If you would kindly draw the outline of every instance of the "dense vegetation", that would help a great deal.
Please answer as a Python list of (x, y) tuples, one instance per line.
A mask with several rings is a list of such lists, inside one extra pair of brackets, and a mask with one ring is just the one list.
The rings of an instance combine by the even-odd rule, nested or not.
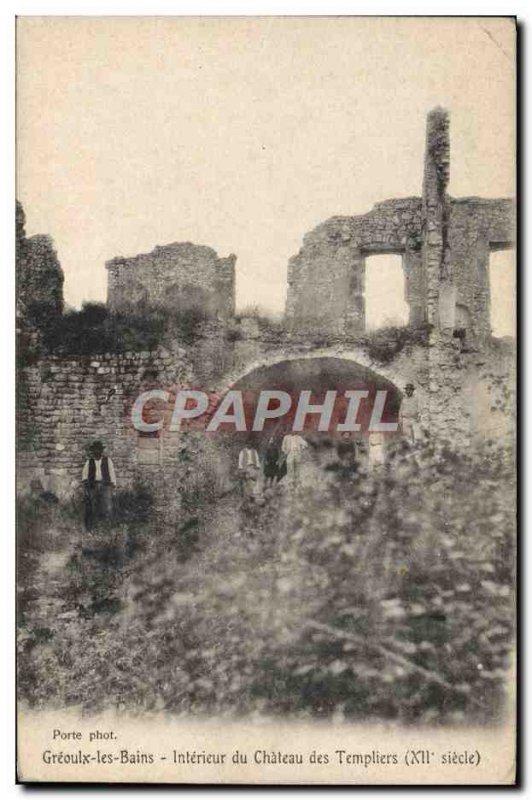
[(141, 303), (121, 313), (114, 313), (103, 303), (87, 302), (78, 310), (64, 308), (63, 293), (64, 276), (52, 239), (47, 236), (26, 236), (24, 211), (21, 204), (17, 202), (16, 211), (17, 342), (17, 362), (21, 367), (29, 365), (46, 355), (69, 356), (151, 350), (164, 341), (176, 340), (186, 345), (195, 341), (205, 323), (212, 320), (207, 308), (199, 302), (180, 302), (172, 309)]
[(165, 326), (165, 320), (162, 315), (152, 314), (145, 316), (138, 314), (111, 314), (106, 305), (92, 302), (85, 302), (80, 311), (72, 310), (53, 320), (51, 325), (45, 328), (45, 343), (47, 350), (57, 355), (86, 354), (127, 351), (148, 350), (156, 346), (161, 339)]
[(409, 346), (418, 345), (427, 346), (429, 339), (430, 326), (425, 323), (417, 325), (399, 326), (389, 325), (366, 334), (363, 338), (363, 343), (371, 360), (381, 364), (388, 364), (405, 349)]
[(344, 465), (331, 448), (322, 452), (321, 478), (291, 497), (280, 485), (259, 502), (240, 507), (236, 491), (219, 499), (204, 491), (201, 509), (188, 496), (178, 521), (165, 522), (151, 509), (149, 492), (141, 487), (120, 495), (114, 527), (89, 535), (80, 530), (80, 508), (59, 506), (48, 496), (23, 501), (19, 517), (20, 623), (19, 687), (24, 699), (34, 706), (75, 705), (92, 709), (165, 710), (172, 713), (313, 717), (341, 719), (391, 719), (403, 722), (450, 723), (492, 720), (502, 713), (514, 636), (514, 497), (512, 453), (489, 445), (465, 452), (428, 444), (414, 452), (399, 445), (387, 468), (370, 473)]
[(33, 303), (27, 308), (26, 321), (39, 336), (28, 337), (26, 330), (21, 330), (19, 337), (19, 358), (22, 365), (30, 363), (40, 356), (48, 354), (59, 356), (92, 355), (104, 353), (135, 352), (152, 350), (165, 341), (177, 341), (186, 345), (193, 343), (199, 334), (202, 325), (210, 320), (209, 315), (200, 308), (192, 306), (175, 314), (165, 309), (156, 307), (144, 308), (140, 307), (125, 313), (111, 312), (104, 303), (85, 302), (80, 310), (68, 310), (60, 315), (51, 311), (47, 304)]

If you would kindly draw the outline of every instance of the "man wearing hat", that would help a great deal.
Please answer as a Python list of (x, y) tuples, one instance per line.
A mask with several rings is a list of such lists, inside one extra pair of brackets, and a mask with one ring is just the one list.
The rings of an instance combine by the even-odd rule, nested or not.
[(399, 422), (403, 435), (409, 442), (414, 443), (419, 439), (419, 429), (418, 425), (419, 411), (418, 399), (414, 395), (415, 387), (412, 383), (408, 383), (405, 387), (405, 394), (402, 399), (399, 411)]
[(116, 483), (116, 476), (112, 460), (104, 454), (104, 447), (101, 441), (94, 441), (89, 450), (89, 458), (85, 463), (82, 473), (82, 482), (84, 489), (85, 513), (85, 528), (89, 531), (93, 529), (95, 523), (99, 521), (110, 517), (112, 512), (112, 493)]

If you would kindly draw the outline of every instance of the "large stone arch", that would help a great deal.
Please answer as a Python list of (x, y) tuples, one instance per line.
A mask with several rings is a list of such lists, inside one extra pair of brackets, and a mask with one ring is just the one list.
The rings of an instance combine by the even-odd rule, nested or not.
[(304, 359), (336, 358), (352, 362), (357, 365), (370, 370), (401, 389), (409, 382), (416, 382), (416, 376), (413, 369), (408, 370), (394, 363), (387, 365), (378, 364), (371, 359), (363, 348), (351, 346), (333, 346), (309, 350), (302, 347), (271, 349), (263, 349), (254, 355), (249, 361), (241, 362), (229, 372), (225, 374), (216, 387), (219, 393), (224, 393), (230, 389), (248, 374), (255, 370), (269, 367), (284, 361)]
[[(244, 392), (246, 404), (251, 399), (258, 398), (258, 393), (264, 389), (280, 389), (292, 395), (294, 404), (301, 390), (306, 389), (312, 392), (312, 402), (320, 402), (319, 397), (324, 397), (327, 390), (336, 390), (339, 399), (347, 389), (369, 388), (372, 403), (377, 390), (386, 389), (393, 397), (394, 414), (397, 413), (404, 383), (402, 375), (392, 374), (388, 369), (377, 371), (369, 359), (360, 353), (340, 353), (332, 348), (305, 353), (300, 352), (269, 354), (262, 357), (226, 377), (224, 385), (220, 387), (217, 393), (220, 398), (229, 390), (239, 390)], [(247, 404), (245, 413), (251, 413)]]
[[(221, 458), (234, 466), (238, 460), (238, 452), (245, 445), (250, 445), (258, 450), (260, 457), (272, 448), (279, 452), (284, 434), (292, 431), (293, 422), (301, 390), (306, 389), (311, 392), (310, 403), (323, 403), (327, 390), (337, 390), (333, 418), (328, 431), (317, 431), (318, 415), (309, 415), (302, 433), (314, 454), (313, 458), (329, 458), (328, 453), (334, 453), (345, 436), (356, 439), (363, 452), (367, 452), (369, 423), (378, 389), (387, 391), (382, 421), (396, 424), (406, 376), (396, 370), (388, 368), (378, 370), (362, 350), (344, 350), (339, 352), (338, 348), (326, 348), (309, 352), (291, 351), (265, 353), (226, 376), (224, 384), (219, 393), (220, 399), (228, 390), (239, 390), (242, 394), (246, 419), (246, 431), (236, 432), (233, 426), (220, 427), (216, 440)], [(290, 411), (281, 418), (267, 421), (262, 431), (251, 431), (259, 395), (262, 389), (280, 389), (290, 395), (292, 402)], [(344, 396), (347, 389), (367, 389), (370, 395), (361, 401), (357, 415), (361, 430), (347, 434), (338, 430), (337, 425), (345, 421), (349, 400)], [(383, 436), (389, 443), (399, 434), (398, 430)]]

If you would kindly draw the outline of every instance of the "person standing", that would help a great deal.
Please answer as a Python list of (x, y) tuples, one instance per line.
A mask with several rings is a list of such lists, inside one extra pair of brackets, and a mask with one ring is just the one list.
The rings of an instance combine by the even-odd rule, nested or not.
[(85, 462), (82, 472), (82, 484), (84, 488), (85, 518), (85, 528), (90, 532), (99, 521), (111, 518), (113, 507), (113, 490), (116, 485), (116, 476), (114, 466), (111, 458), (104, 454), (104, 447), (101, 441), (95, 441), (91, 446), (89, 453), (89, 459)]
[(298, 484), (300, 478), (301, 464), (303, 453), (308, 446), (306, 441), (299, 434), (291, 433), (284, 436), (281, 448), (282, 452), (286, 457), (287, 478), (290, 484), (294, 487)]
[(345, 476), (354, 476), (357, 470), (358, 465), (357, 463), (358, 459), (357, 444), (355, 440), (349, 432), (344, 432), (337, 444), (336, 449), (339, 463), (338, 465), (340, 473)]
[(248, 444), (239, 452), (238, 467), (242, 498), (249, 498), (257, 494), (259, 489), (260, 461), (257, 450)]
[(265, 486), (268, 487), (275, 485), (279, 477), (278, 463), (279, 461), (279, 446), (273, 434), (269, 439), (264, 454), (264, 470)]
[(369, 433), (368, 440), (368, 464), (370, 468), (374, 468), (382, 466), (385, 462), (385, 452), (384, 433), (377, 431), (373, 431)]
[(403, 435), (409, 442), (414, 443), (419, 439), (419, 428), (418, 424), (419, 416), (419, 409), (418, 398), (414, 396), (415, 387), (412, 383), (408, 383), (405, 387), (405, 396), (403, 397), (399, 411), (399, 421), (401, 430)]

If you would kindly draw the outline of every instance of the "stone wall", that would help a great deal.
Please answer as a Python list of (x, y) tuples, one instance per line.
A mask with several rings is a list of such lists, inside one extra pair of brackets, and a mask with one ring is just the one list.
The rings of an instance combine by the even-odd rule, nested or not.
[(106, 263), (108, 274), (108, 305), (112, 311), (123, 311), (150, 306), (160, 307), (177, 312), (195, 307), (222, 318), (234, 316), (235, 276), (236, 255), (220, 258), (212, 248), (186, 242), (157, 246), (151, 253), (138, 255), (131, 258), (114, 258)]
[(320, 225), (304, 237), (302, 250), (290, 260), (288, 267), (288, 287), (286, 315), (292, 327), (319, 325), (320, 329), (348, 333), (365, 330), (365, 257), (372, 254), (387, 253), (403, 254), (413, 320), (421, 316), (422, 299), (418, 296), (420, 292), (421, 198), (406, 198), (378, 203), (368, 214), (354, 217), (333, 217)]
[(227, 457), (219, 437), (201, 432), (169, 432), (168, 427), (171, 404), (167, 407), (163, 430), (156, 434), (144, 435), (135, 429), (131, 420), (131, 409), (138, 394), (149, 389), (167, 389), (172, 397), (178, 389), (188, 387), (213, 392), (225, 384), (225, 377), (234, 367), (234, 345), (223, 336), (223, 323), (210, 322), (203, 326), (196, 340), (185, 347), (173, 344), (150, 351), (63, 358), (49, 356), (19, 370), (17, 398), (17, 490), (25, 494), (33, 479), (39, 479), (43, 487), (64, 499), (80, 496), (81, 473), (89, 445), (95, 440), (102, 440), (116, 467), (118, 489), (129, 489), (138, 481), (150, 486), (160, 514), (176, 515), (187, 492), (200, 503), (204, 492), (223, 491), (227, 482)]
[(389, 360), (382, 360), (375, 355), (376, 350), (372, 342), (379, 334), (361, 335), (327, 334), (262, 330), (251, 337), (244, 337), (234, 343), (234, 351), (227, 363), (232, 365), (216, 386), (221, 391), (239, 383), (251, 373), (285, 361), (304, 359), (339, 358), (370, 369), (379, 376), (393, 383), (401, 394), (407, 382), (414, 383), (419, 401), (421, 424), (435, 440), (447, 439), (462, 446), (469, 444), (474, 438), (503, 438), (513, 429), (515, 412), (515, 349), (509, 341), (486, 340), (478, 347), (462, 353), (456, 338), (444, 336), (435, 343), (427, 332), (428, 340), (414, 336)]
[(490, 335), (490, 309), (491, 303), (489, 277), (489, 254), (496, 250), (514, 248), (516, 239), (515, 224), (516, 211), (514, 202), (510, 200), (497, 200), (474, 198), (463, 198), (451, 200), (448, 231), (448, 258), (456, 293), (456, 311), (455, 326), (460, 327), (463, 320), (474, 337)]
[(441, 301), (444, 297), (448, 287), (452, 287), (452, 277), (447, 264), (448, 238), (449, 203), (447, 195), (447, 187), (449, 178), (450, 158), (449, 123), (448, 116), (444, 109), (436, 108), (428, 115), (427, 122), (422, 205), (422, 267), (425, 290), (425, 316), (430, 325), (438, 326), (440, 322)]
[(437, 328), (467, 327), (472, 337), (483, 337), (490, 333), (489, 253), (493, 250), (513, 247), (515, 243), (515, 204), (508, 199), (452, 198), (447, 195), (450, 161), (449, 117), (445, 110), (437, 108), (428, 115), (423, 186), (422, 196), (379, 202), (367, 215), (332, 217), (305, 236), (301, 250), (289, 261), (286, 317), (291, 327), (298, 329), (316, 327), (324, 331), (347, 333), (362, 332), (365, 328), (365, 258), (371, 254), (394, 253), (402, 256), (404, 279), (404, 299), (409, 303), (409, 324), (427, 322)]
[[(44, 487), (65, 498), (79, 490), (81, 472), (89, 446), (96, 438), (103, 442), (116, 467), (119, 488), (129, 487), (138, 479), (153, 486), (158, 501), (162, 506), (187, 486), (194, 485), (199, 473), (222, 482), (227, 476), (223, 445), (218, 436), (201, 433), (170, 433), (166, 427), (159, 436), (142, 436), (131, 424), (131, 408), (136, 397), (146, 389), (165, 388), (171, 391), (188, 385), (221, 395), (241, 378), (258, 367), (278, 363), (287, 359), (337, 357), (373, 369), (402, 390), (407, 381), (414, 380), (424, 398), (429, 389), (426, 348), (421, 346), (406, 349), (389, 365), (375, 364), (367, 347), (359, 342), (339, 335), (320, 342), (317, 338), (289, 335), (280, 328), (273, 331), (260, 329), (228, 343), (214, 327), (204, 329), (202, 337), (187, 348), (160, 348), (156, 351), (67, 358), (48, 357), (20, 370), (17, 403), (18, 431), (18, 490), (24, 492), (34, 478), (40, 479)], [(246, 332), (249, 327), (244, 319), (239, 326)]]
[(25, 215), (22, 205), (17, 201), (16, 208), (16, 266), (17, 288), (17, 315), (20, 323), (32, 318), (37, 320), (44, 315), (56, 315), (62, 313), (64, 304), (63, 297), (64, 276), (52, 238), (47, 235), (26, 236), (25, 227)]
[(131, 423), (130, 415), (132, 404), (139, 393), (147, 388), (163, 387), (188, 381), (191, 376), (190, 365), (183, 350), (169, 351), (161, 349), (153, 352), (110, 354), (72, 359), (47, 358), (20, 371), (18, 385), (18, 453), (19, 489), (24, 491), (31, 479), (39, 477), (46, 488), (60, 495), (68, 495), (79, 483), (88, 445), (97, 438), (103, 442), (116, 467), (119, 485), (128, 487), (138, 477), (158, 479), (160, 461), (157, 441), (147, 439), (143, 443)]
[[(217, 440), (203, 433), (140, 435), (131, 425), (130, 412), (134, 400), (143, 389), (191, 386), (219, 394), (255, 369), (292, 359), (332, 357), (345, 359), (369, 368), (402, 390), (407, 381), (417, 385), (423, 423), (433, 436), (470, 441), (473, 435), (495, 435), (512, 423), (513, 349), (494, 349), (490, 338), (489, 252), (515, 245), (515, 207), (510, 199), (451, 198), (446, 194), (450, 152), (448, 114), (437, 108), (428, 117), (423, 196), (379, 202), (367, 215), (331, 218), (305, 236), (301, 250), (289, 263), (285, 326), (269, 326), (261, 319), (234, 320), (234, 256), (219, 258), (213, 249), (186, 243), (157, 247), (152, 253), (108, 262), (108, 302), (113, 311), (145, 310), (157, 306), (181, 313), (197, 306), (212, 316), (184, 348), (173, 342), (155, 351), (71, 358), (46, 357), (20, 370), (17, 402), (19, 490), (24, 491), (32, 478), (39, 477), (46, 488), (65, 496), (77, 489), (88, 445), (95, 439), (103, 440), (116, 466), (119, 485), (128, 487), (138, 478), (152, 484), (161, 507), (175, 509), (175, 499), (181, 490), (199, 491), (198, 485), (225, 480), (228, 466)], [(427, 333), (426, 341), (413, 339), (380, 363), (365, 328), (365, 260), (369, 255), (393, 252), (402, 256), (406, 297), (410, 310), (410, 334)], [(463, 351), (453, 331), (465, 327), (469, 348)]]
[(39, 478), (45, 488), (64, 498), (79, 493), (81, 472), (89, 444), (96, 439), (103, 441), (116, 466), (119, 488), (129, 488), (138, 480), (151, 486), (161, 513), (177, 513), (183, 491), (197, 494), (206, 485), (221, 491), (235, 468), (220, 436), (201, 432), (170, 433), (166, 426), (160, 435), (142, 435), (131, 425), (131, 406), (140, 392), (153, 388), (165, 388), (170, 391), (187, 386), (206, 390), (220, 395), (254, 371), (288, 360), (338, 358), (369, 369), (395, 386), (401, 394), (407, 382), (414, 382), (419, 399), (422, 424), (434, 438), (450, 438), (464, 445), (475, 435), (497, 437), (511, 429), (514, 407), (510, 396), (514, 387), (513, 365), (516, 357), (510, 345), (493, 350), (493, 345), (463, 355), (456, 348), (452, 336), (429, 346), (424, 341), (411, 340), (390, 359), (377, 359), (371, 336), (313, 335), (262, 328), (225, 343), (213, 328), (187, 350), (177, 347), (147, 352), (68, 358), (49, 357), (20, 370), (17, 403), (18, 433), (18, 490), (24, 493), (32, 479)]

